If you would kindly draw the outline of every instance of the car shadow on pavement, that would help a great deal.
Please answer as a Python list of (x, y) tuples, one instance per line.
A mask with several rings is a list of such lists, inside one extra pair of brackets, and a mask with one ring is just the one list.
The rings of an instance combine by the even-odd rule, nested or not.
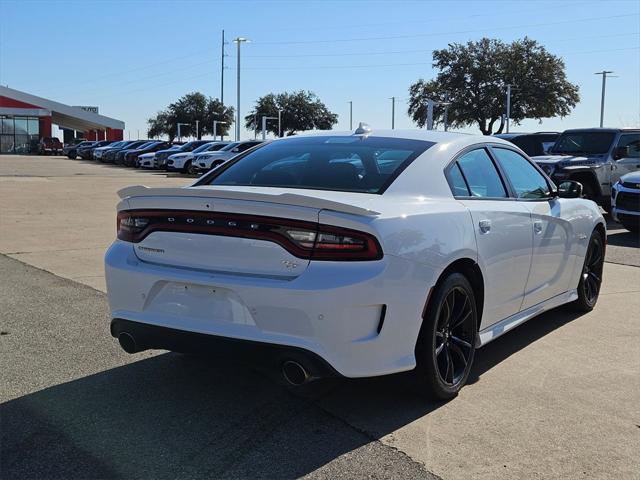
[[(312, 472), (350, 452), (357, 450), (440, 407), (444, 403), (428, 401), (416, 392), (412, 374), (401, 374), (369, 379), (326, 379), (293, 389), (282, 385), (276, 371), (239, 364), (232, 358), (194, 357), (168, 353), (141, 359), (132, 363), (27, 395), (0, 405), (3, 478), (162, 478), (166, 477), (207, 478), (243, 477), (292, 478)], [(475, 382), (488, 370), (523, 348), (578, 317), (562, 308), (537, 318), (500, 338), (478, 351), (470, 382)], [(357, 429), (350, 427), (361, 423), (365, 426)]]
[(640, 248), (640, 234), (631, 232), (626, 230), (621, 232), (611, 233), (607, 234), (607, 243), (611, 245), (626, 247), (631, 247)]

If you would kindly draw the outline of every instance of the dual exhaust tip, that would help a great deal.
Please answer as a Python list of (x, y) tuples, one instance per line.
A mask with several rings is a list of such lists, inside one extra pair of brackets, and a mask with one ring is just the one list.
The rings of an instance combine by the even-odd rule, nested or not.
[(300, 386), (311, 381), (315, 379), (308, 371), (305, 367), (296, 361), (292, 360), (288, 360), (282, 363), (282, 374), (285, 380), (291, 385), (296, 386)]
[[(285, 380), (291, 385), (296, 386), (300, 386), (315, 379), (302, 364), (294, 360), (287, 360), (282, 363), (282, 374)], [(133, 354), (145, 350), (145, 347), (139, 344), (131, 333), (127, 332), (120, 332), (118, 335), (118, 341), (122, 349), (129, 354)]]

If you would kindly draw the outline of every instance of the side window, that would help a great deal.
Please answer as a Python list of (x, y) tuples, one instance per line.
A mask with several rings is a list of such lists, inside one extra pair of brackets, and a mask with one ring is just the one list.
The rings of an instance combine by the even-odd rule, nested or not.
[(629, 158), (640, 158), (640, 134), (625, 134), (621, 136), (617, 146), (620, 147), (629, 147)]
[(507, 149), (494, 147), (493, 150), (504, 171), (516, 192), (518, 198), (531, 199), (537, 199), (548, 198), (550, 191), (549, 185), (545, 177), (525, 158), (516, 152)]
[(247, 144), (240, 145), (236, 148), (238, 148), (238, 152), (242, 152), (247, 150), (257, 145), (257, 143), (245, 143)]
[(473, 197), (506, 198), (507, 194), (498, 172), (487, 152), (483, 149), (477, 149), (464, 154), (458, 158), (458, 164), (466, 180)]
[(447, 177), (453, 194), (456, 197), (463, 197), (470, 196), (470, 194), (463, 176), (457, 163), (454, 163), (449, 169), (447, 173)]

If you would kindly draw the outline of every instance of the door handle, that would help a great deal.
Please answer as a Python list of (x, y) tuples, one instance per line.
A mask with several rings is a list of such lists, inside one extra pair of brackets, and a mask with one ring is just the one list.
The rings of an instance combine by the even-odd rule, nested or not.
[(491, 229), (491, 221), (487, 219), (485, 219), (479, 221), (479, 228), (481, 232), (482, 233), (486, 234), (487, 232), (488, 234)]
[(541, 234), (543, 230), (543, 222), (541, 221), (535, 221), (534, 224), (534, 233), (537, 234)]

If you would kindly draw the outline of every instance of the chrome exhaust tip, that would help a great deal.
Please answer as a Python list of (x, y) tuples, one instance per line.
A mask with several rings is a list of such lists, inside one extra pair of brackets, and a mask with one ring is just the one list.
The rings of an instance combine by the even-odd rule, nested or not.
[(299, 363), (295, 361), (291, 360), (286, 360), (282, 365), (282, 373), (285, 380), (290, 384), (294, 386), (299, 386), (304, 384), (312, 380), (313, 378), (305, 368)]
[(142, 350), (137, 344), (134, 337), (130, 333), (124, 332), (118, 333), (118, 340), (121, 347), (124, 351), (130, 354), (136, 353)]

